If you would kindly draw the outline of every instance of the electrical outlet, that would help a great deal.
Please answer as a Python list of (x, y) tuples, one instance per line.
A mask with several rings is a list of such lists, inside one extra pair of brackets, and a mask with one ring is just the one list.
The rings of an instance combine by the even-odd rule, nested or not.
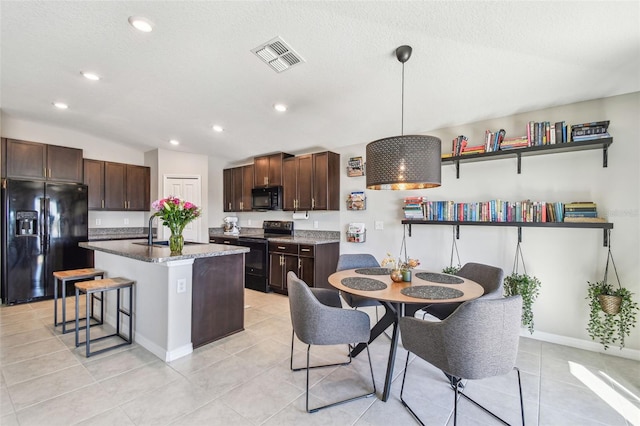
[(128, 225), (129, 224), (129, 220), (128, 218), (124, 218), (124, 225)]
[(249, 218), (247, 221), (247, 226), (251, 226), (252, 222)]
[(319, 222), (316, 220), (314, 220), (313, 225), (314, 229), (318, 229), (319, 227)]
[(375, 229), (378, 230), (383, 230), (384, 228), (384, 222), (382, 221), (375, 221)]
[(95, 225), (99, 226), (100, 224), (101, 226), (101, 219), (97, 218), (96, 220), (95, 218)]
[(186, 279), (184, 278), (177, 280), (177, 293), (185, 293), (186, 291)]

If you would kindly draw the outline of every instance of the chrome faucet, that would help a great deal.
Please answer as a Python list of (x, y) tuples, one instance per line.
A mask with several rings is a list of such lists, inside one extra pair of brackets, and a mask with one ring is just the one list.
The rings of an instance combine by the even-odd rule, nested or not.
[(156, 214), (151, 215), (149, 220), (148, 233), (148, 246), (152, 246), (153, 244), (153, 233), (152, 226), (153, 220), (157, 217), (158, 213), (154, 213)]

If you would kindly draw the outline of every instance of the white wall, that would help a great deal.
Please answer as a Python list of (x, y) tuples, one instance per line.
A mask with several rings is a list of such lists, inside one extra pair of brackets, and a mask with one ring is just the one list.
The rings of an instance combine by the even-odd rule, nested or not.
[[(347, 177), (346, 168), (349, 157), (364, 156), (367, 141), (336, 150), (341, 156), (341, 212), (310, 212), (308, 221), (295, 221), (295, 229), (311, 229), (317, 219), (320, 229), (341, 231), (341, 253), (370, 252), (380, 260), (387, 252), (399, 255), (403, 233), (401, 205), (404, 196), (424, 195), (430, 200), (453, 200), (457, 202), (485, 201), (495, 199), (515, 201), (527, 199), (540, 201), (565, 202), (591, 200), (597, 202), (599, 214), (615, 224), (611, 236), (612, 249), (622, 284), (635, 293), (635, 300), (640, 302), (640, 171), (640, 152), (638, 142), (640, 138), (640, 92), (626, 95), (561, 106), (479, 122), (430, 131), (443, 140), (443, 151), (450, 149), (450, 141), (459, 134), (468, 135), (471, 145), (482, 144), (486, 128), (494, 131), (504, 127), (508, 136), (524, 135), (527, 121), (565, 121), (571, 124), (610, 119), (609, 130), (615, 140), (608, 152), (608, 168), (602, 168), (602, 150), (581, 151), (522, 158), (522, 174), (516, 174), (516, 158), (461, 164), (460, 179), (456, 179), (454, 165), (443, 165), (441, 188), (412, 191), (366, 191), (368, 208), (364, 211), (346, 211), (346, 199), (350, 191), (365, 191), (366, 177)], [(587, 282), (602, 279), (608, 250), (603, 245), (603, 231), (598, 229), (522, 228), (522, 246), (527, 272), (538, 277), (543, 285), (533, 309), (536, 333), (534, 337), (596, 350), (601, 346), (591, 342), (585, 329), (589, 313), (586, 300)], [(512, 271), (517, 239), (517, 227), (461, 227), (458, 245), (462, 263), (473, 261), (499, 266), (509, 275)], [(413, 226), (413, 236), (407, 239), (408, 255), (420, 259), (422, 268), (437, 270), (449, 265), (452, 236), (451, 226)], [(222, 223), (222, 167), (230, 167), (210, 160), (210, 179), (215, 195), (209, 206), (212, 213), (210, 226), (219, 227)], [(237, 213), (241, 226), (261, 226), (263, 219), (290, 220), (292, 214), (283, 212)], [(367, 229), (366, 243), (346, 243), (345, 233), (349, 222), (365, 222)], [(640, 328), (635, 328), (627, 340), (623, 355), (637, 357), (640, 349)], [(384, 230), (374, 230), (375, 221), (382, 222)], [(621, 354), (616, 350), (608, 350), (615, 355)]]
[[(209, 194), (208, 196), (209, 188), (208, 180), (209, 172), (209, 161), (207, 156), (167, 150), (165, 149), (157, 149), (145, 153), (145, 161), (147, 166), (151, 167), (152, 184), (151, 185), (151, 199), (156, 200), (160, 198), (166, 175), (191, 177), (198, 176), (201, 178), (201, 189), (202, 193), (200, 206), (202, 212), (199, 219), (200, 223), (199, 235), (197, 241), (204, 242), (208, 242), (209, 212)], [(169, 238), (165, 235), (160, 238)]]
[[(454, 165), (443, 166), (441, 188), (411, 191), (367, 191), (367, 211), (347, 211), (342, 207), (340, 222), (342, 234), (341, 252), (370, 252), (380, 259), (388, 251), (395, 255), (399, 253), (403, 233), (401, 204), (404, 196), (421, 194), (431, 200), (453, 200), (457, 202), (485, 201), (495, 199), (518, 201), (523, 199), (564, 202), (590, 200), (597, 202), (599, 214), (615, 225), (611, 235), (612, 249), (622, 284), (635, 293), (635, 300), (640, 302), (640, 171), (640, 152), (638, 142), (640, 138), (640, 93), (625, 95), (557, 107), (428, 132), (443, 140), (443, 151), (450, 149), (450, 141), (459, 134), (468, 135), (471, 145), (482, 144), (485, 129), (497, 130), (503, 127), (509, 136), (524, 135), (527, 121), (565, 121), (572, 124), (601, 120), (611, 120), (609, 131), (615, 140), (608, 152), (608, 168), (602, 168), (602, 149), (522, 158), (522, 174), (516, 174), (516, 158), (461, 164), (460, 179), (456, 179)], [(587, 282), (602, 279), (608, 250), (603, 246), (603, 231), (594, 229), (522, 228), (523, 250), (527, 272), (538, 277), (542, 283), (542, 288), (534, 309), (535, 331), (590, 342), (586, 329), (589, 312), (585, 298)], [(458, 245), (462, 262), (476, 261), (502, 267), (506, 274), (511, 274), (517, 240), (517, 228), (479, 227), (461, 227)], [(413, 237), (407, 238), (408, 254), (421, 260), (422, 266), (436, 271), (449, 264), (452, 234), (451, 226), (413, 226)], [(341, 149), (343, 170), (341, 181), (341, 191), (345, 200), (348, 192), (365, 189), (365, 177), (348, 178), (344, 170), (349, 157), (365, 155), (366, 142)], [(366, 244), (345, 243), (344, 232), (349, 222), (365, 222), (368, 229)], [(635, 328), (626, 342), (627, 348), (640, 350), (640, 330)], [(374, 230), (374, 221), (384, 221), (384, 230)], [(615, 277), (611, 274), (608, 280), (615, 282)]]

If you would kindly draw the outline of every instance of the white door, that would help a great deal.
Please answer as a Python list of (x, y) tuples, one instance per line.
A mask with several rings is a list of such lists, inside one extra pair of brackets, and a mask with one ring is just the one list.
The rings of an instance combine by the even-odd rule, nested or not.
[[(200, 177), (183, 177), (165, 176), (164, 185), (163, 197), (174, 196), (184, 201), (189, 201), (201, 208), (201, 186)], [(185, 241), (199, 241), (201, 222), (201, 217), (186, 225), (183, 234)], [(171, 234), (167, 227), (163, 227), (163, 235), (165, 240)]]

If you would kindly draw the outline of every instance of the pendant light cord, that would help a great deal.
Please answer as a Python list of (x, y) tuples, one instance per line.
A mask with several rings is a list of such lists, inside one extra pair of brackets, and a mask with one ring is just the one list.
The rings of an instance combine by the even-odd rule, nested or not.
[(401, 109), (401, 136), (405, 135), (404, 134), (404, 127), (403, 129), (404, 121), (404, 61), (402, 64), (402, 89), (401, 94), (402, 92), (401, 99), (402, 106)]

